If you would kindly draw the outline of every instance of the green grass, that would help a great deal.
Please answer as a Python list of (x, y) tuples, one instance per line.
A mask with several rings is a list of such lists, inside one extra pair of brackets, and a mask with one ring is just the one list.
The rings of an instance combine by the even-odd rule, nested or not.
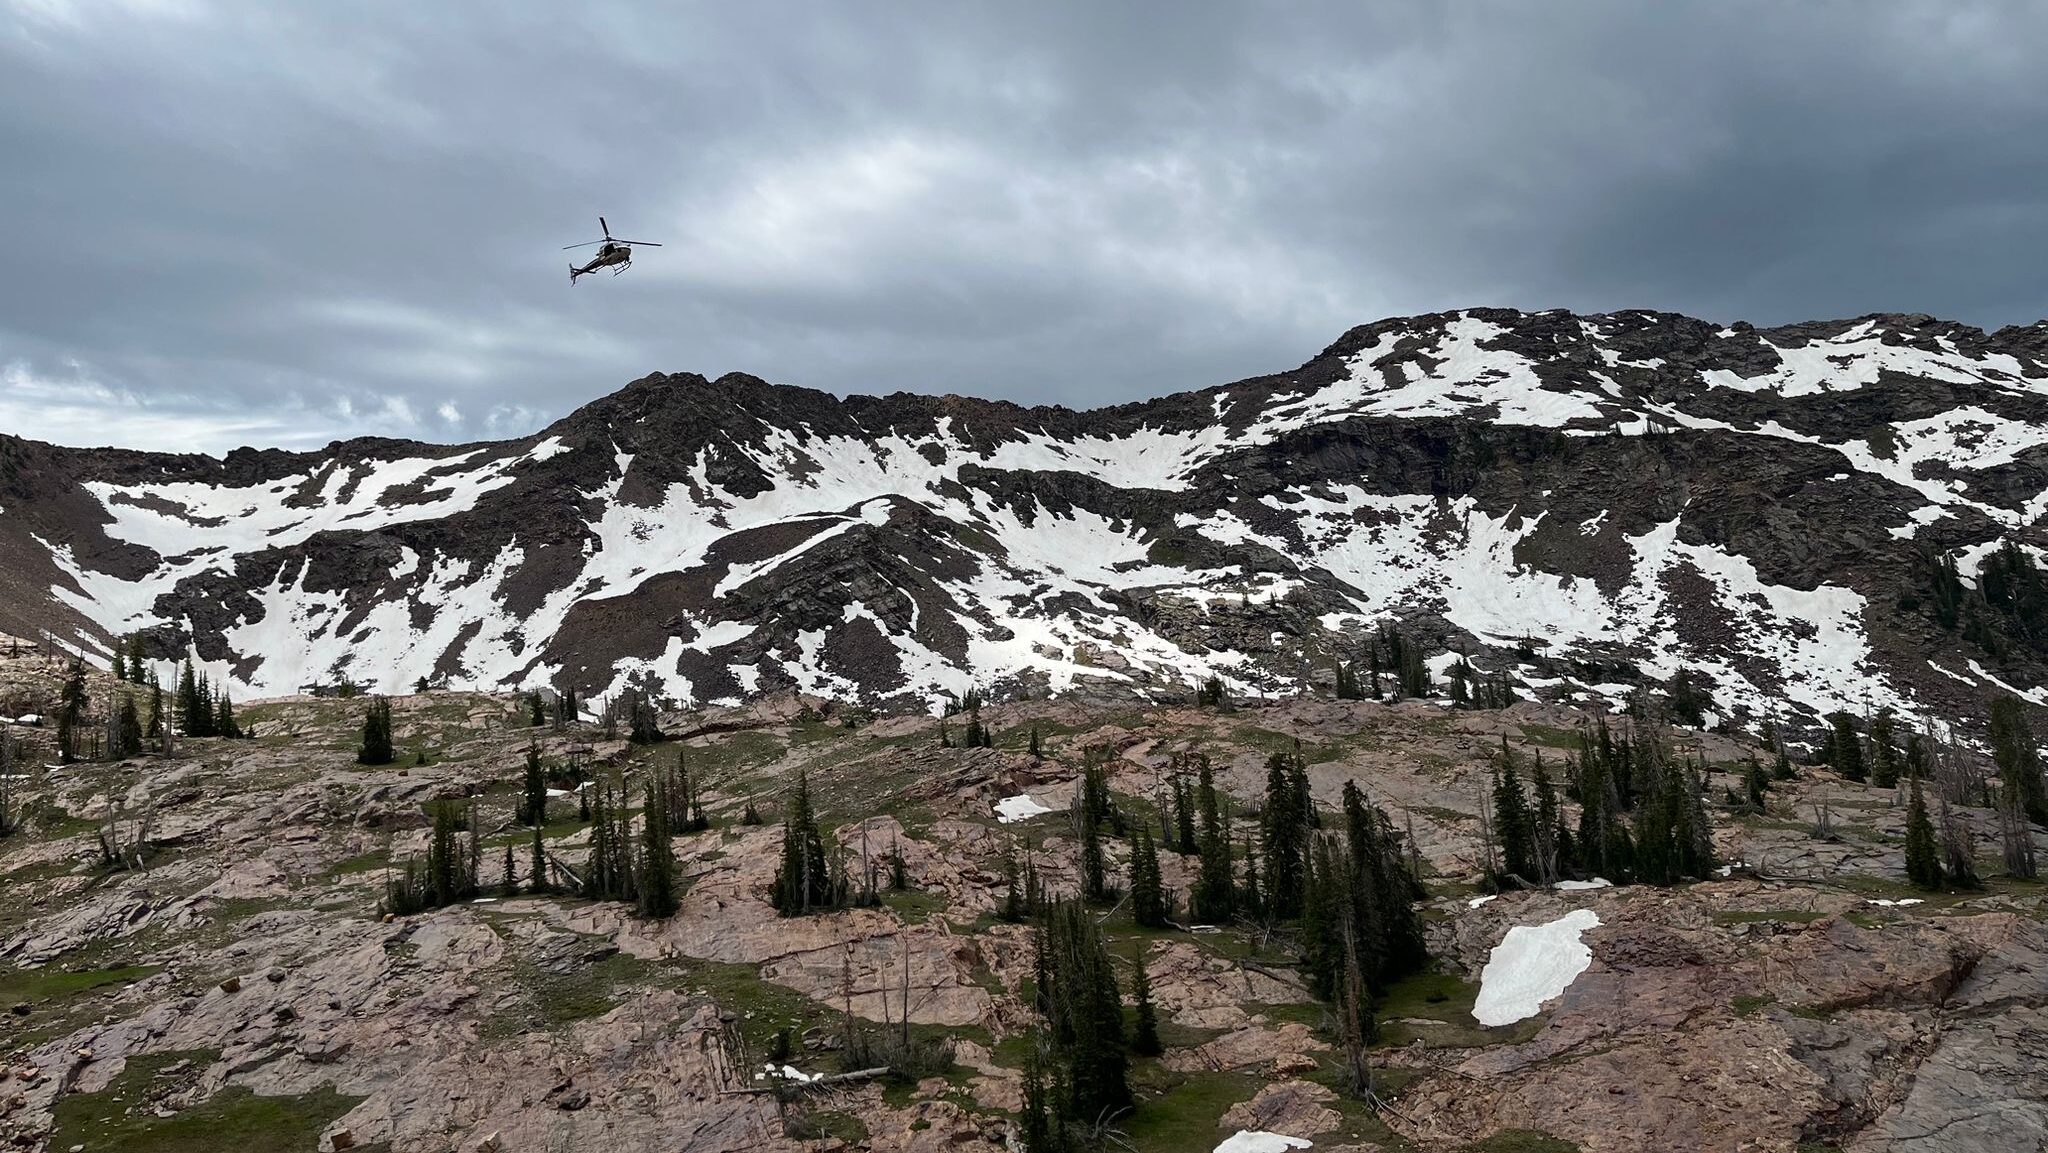
[(1732, 1001), (1732, 1009), (1737, 1017), (1747, 1017), (1775, 1001), (1775, 997), (1771, 995), (1745, 995), (1737, 995)]
[(1243, 1073), (1205, 1072), (1183, 1075), (1167, 1073), (1148, 1062), (1135, 1071), (1144, 1080), (1138, 1080), (1139, 1105), (1118, 1124), (1136, 1153), (1182, 1153), (1213, 1148), (1224, 1135), (1217, 1126), (1221, 1118), (1233, 1105), (1250, 1099), (1261, 1085), (1259, 1078)]
[(166, 1091), (190, 1084), (189, 1075), (158, 1080), (158, 1073), (181, 1058), (201, 1067), (218, 1059), (214, 1052), (161, 1053), (129, 1060), (120, 1075), (101, 1093), (67, 1095), (57, 1101), (50, 1148), (67, 1149), (80, 1146), (95, 1153), (207, 1153), (228, 1148), (241, 1153), (297, 1153), (313, 1147), (324, 1128), (360, 1101), (325, 1086), (309, 1094), (287, 1097), (260, 1096), (238, 1085), (224, 1089), (202, 1103), (168, 1118), (157, 1118), (149, 1102), (153, 1091)]
[[(1480, 986), (1449, 974), (1434, 971), (1415, 974), (1392, 984), (1374, 1011), (1380, 1023), (1380, 1045), (1402, 1047), (1418, 1039), (1428, 1048), (1481, 1046), (1526, 1041), (1542, 1027), (1541, 1015), (1506, 1026), (1490, 1028), (1479, 1024), (1471, 1014)], [(1401, 1018), (1440, 1022), (1431, 1026), (1416, 1026), (1399, 1023)]]
[(907, 924), (923, 924), (949, 907), (943, 898), (934, 894), (915, 889), (895, 890), (884, 887), (878, 894), (882, 905), (894, 912)]
[(48, 968), (30, 969), (0, 968), (0, 1001), (10, 1004), (20, 1002), (36, 1003), (64, 999), (110, 985), (127, 985), (159, 972), (161, 966), (142, 965), (78, 971), (68, 971)]

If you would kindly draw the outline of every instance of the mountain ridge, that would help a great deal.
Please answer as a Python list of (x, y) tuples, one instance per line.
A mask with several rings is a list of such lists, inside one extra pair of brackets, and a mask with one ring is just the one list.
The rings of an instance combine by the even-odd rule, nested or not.
[(525, 437), (455, 446), (359, 437), (312, 453), (243, 448), (220, 457), (73, 449), (0, 438), (0, 630), (53, 635), (99, 656), (116, 635), (138, 632), (160, 672), (194, 654), (243, 693), (272, 694), (343, 676), (392, 692), (422, 678), (483, 687), (553, 687), (614, 694), (635, 683), (678, 702), (733, 701), (777, 687), (925, 707), (978, 682), (1005, 691), (1175, 695), (1213, 675), (1241, 694), (1296, 689), (1361, 656), (1380, 626), (1400, 625), (1430, 649), (1439, 680), (1457, 658), (1533, 692), (1618, 700), (1617, 684), (1558, 674), (1572, 663), (1635, 668), (1646, 687), (1695, 668), (1740, 718), (1808, 724), (1829, 707), (1975, 717), (1985, 693), (2011, 689), (2048, 704), (2032, 641), (1974, 647), (1926, 619), (1927, 557), (1954, 551), (1964, 582), (2006, 540), (2033, 556), (2048, 486), (2048, 323), (1984, 331), (1911, 313), (1763, 328), (1637, 310), (1594, 315), (1471, 308), (1360, 324), (1295, 369), (1093, 410), (906, 392), (842, 397), (744, 375), (648, 374)]

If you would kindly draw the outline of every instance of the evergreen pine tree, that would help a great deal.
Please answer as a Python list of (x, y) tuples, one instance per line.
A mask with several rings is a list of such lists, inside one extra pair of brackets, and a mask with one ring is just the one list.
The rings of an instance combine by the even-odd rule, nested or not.
[(1751, 754), (1747, 761), (1744, 776), (1746, 797), (1749, 808), (1757, 812), (1762, 812), (1765, 808), (1765, 795), (1768, 788), (1768, 781), (1763, 767), (1755, 755)]
[(1168, 924), (1161, 875), (1155, 845), (1148, 829), (1140, 829), (1133, 843), (1130, 865), (1130, 893), (1134, 922), (1142, 927), (1161, 928)]
[(2002, 789), (2009, 792), (2023, 818), (2036, 824), (2048, 825), (2048, 791), (2044, 791), (2043, 768), (2022, 704), (2017, 697), (2002, 694), (1991, 703), (1990, 732), (1994, 759), (1998, 767)]
[[(545, 825), (547, 821), (547, 785), (537, 744), (530, 742), (526, 754), (522, 778), (522, 797), (517, 814), (518, 820), (522, 823), (535, 826)], [(587, 799), (584, 810), (584, 820), (588, 820)]]
[(1191, 914), (1197, 921), (1219, 923), (1229, 919), (1235, 908), (1235, 887), (1231, 840), (1214, 785), (1212, 767), (1205, 756), (1200, 762), (1196, 796), (1200, 825), (1201, 866), (1191, 897)]
[(124, 758), (137, 755), (142, 752), (144, 745), (144, 734), (132, 694), (123, 693), (121, 707), (118, 715), (115, 729), (117, 736), (116, 754)]
[(1158, 1033), (1156, 1013), (1151, 997), (1149, 978), (1145, 963), (1143, 941), (1134, 944), (1132, 963), (1135, 1007), (1135, 1026), (1130, 1047), (1132, 1053), (1141, 1056), (1158, 1056), (1164, 1051)]
[(1080, 860), (1083, 899), (1092, 903), (1106, 903), (1110, 897), (1105, 871), (1101, 824), (1096, 807), (1089, 803), (1088, 790), (1084, 788), (1075, 798), (1072, 807), (1072, 817), (1077, 837), (1081, 847)]
[(1901, 757), (1895, 742), (1895, 721), (1892, 709), (1888, 706), (1879, 710), (1868, 722), (1870, 753), (1870, 771), (1872, 784), (1880, 788), (1894, 788), (1898, 785)]
[(1503, 735), (1500, 756), (1500, 770), (1493, 786), (1494, 830), (1502, 850), (1503, 866), (1507, 874), (1529, 882), (1538, 876), (1534, 858), (1533, 824), (1515, 767), (1514, 759)]
[(773, 905), (783, 916), (795, 916), (834, 907), (840, 903), (830, 873), (822, 837), (813, 813), (806, 772), (801, 771), (785, 802), (782, 861), (772, 894)]
[(167, 732), (163, 691), (160, 684), (152, 684), (148, 716), (145, 726), (145, 733), (148, 738), (159, 742), (160, 746)]
[(1905, 850), (1907, 875), (1912, 884), (1924, 890), (1939, 890), (1943, 884), (1943, 870), (1932, 821), (1927, 808), (1918, 775), (1910, 777)]
[(661, 919), (671, 916), (678, 907), (676, 864), (670, 833), (670, 806), (667, 792), (668, 782), (660, 773), (648, 773), (642, 818), (642, 850), (640, 856), (640, 870), (636, 885), (638, 901), (637, 910), (642, 917)]
[(514, 844), (509, 839), (504, 845), (502, 872), (502, 892), (508, 896), (518, 895), (519, 889), (516, 867)]
[(128, 677), (128, 671), (125, 656), (118, 646), (112, 655), (110, 674), (116, 681), (126, 681)]
[(216, 736), (234, 739), (240, 739), (243, 735), (234, 714), (229, 692), (224, 686), (217, 697), (213, 729)]
[(528, 888), (535, 893), (547, 892), (550, 888), (546, 866), (546, 859), (543, 838), (543, 827), (539, 822), (532, 825), (531, 848), (531, 869)]
[(1197, 852), (1199, 847), (1195, 827), (1195, 807), (1192, 787), (1183, 772), (1176, 772), (1172, 780), (1175, 838), (1174, 848), (1183, 856)]
[(1546, 884), (1554, 882), (1569, 865), (1570, 838), (1564, 827), (1555, 786), (1538, 749), (1535, 755), (1531, 783), (1536, 801), (1532, 837), (1537, 880)]
[(1831, 733), (1829, 745), (1830, 767), (1844, 779), (1861, 783), (1867, 779), (1867, 770), (1862, 753), (1861, 741), (1855, 727), (1855, 719), (1850, 713), (1838, 711), (1830, 715)]
[(1028, 753), (1035, 761), (1042, 759), (1041, 743), (1037, 727), (1033, 724), (1029, 736)]
[(1117, 1116), (1131, 1105), (1123, 1009), (1112, 963), (1097, 923), (1080, 903), (1059, 901), (1047, 909), (1040, 924), (1040, 1003), (1048, 1021), (1043, 1031), (1065, 1082), (1059, 1112), (1067, 1120), (1090, 1126)]
[(368, 707), (362, 731), (363, 737), (357, 756), (358, 763), (369, 765), (390, 764), (395, 757), (392, 741), (391, 712), (388, 700), (380, 696), (373, 699)]
[(1269, 896), (1265, 911), (1277, 920), (1291, 920), (1299, 915), (1305, 887), (1311, 799), (1306, 795), (1305, 773), (1298, 772), (1294, 757), (1278, 752), (1269, 758), (1265, 801), (1261, 814), (1261, 838), (1265, 861), (1266, 892)]
[(530, 727), (541, 727), (547, 725), (547, 719), (544, 700), (539, 690), (530, 690), (527, 696), (528, 714), (528, 722)]

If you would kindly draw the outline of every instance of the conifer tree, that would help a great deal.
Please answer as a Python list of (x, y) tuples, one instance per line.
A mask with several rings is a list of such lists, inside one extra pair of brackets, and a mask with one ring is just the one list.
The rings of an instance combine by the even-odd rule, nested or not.
[(167, 732), (163, 691), (160, 684), (152, 684), (148, 716), (145, 726), (145, 736), (158, 742), (161, 749)]
[(1872, 783), (1879, 788), (1893, 789), (1898, 785), (1901, 757), (1895, 742), (1895, 720), (1892, 708), (1886, 706), (1878, 711), (1867, 723), (1871, 756), (1869, 767)]
[(1297, 771), (1296, 758), (1277, 752), (1269, 758), (1265, 802), (1261, 812), (1261, 838), (1265, 859), (1266, 892), (1269, 896), (1265, 911), (1277, 920), (1291, 920), (1299, 915), (1305, 888), (1305, 873), (1312, 802), (1306, 793), (1305, 773)]
[(1150, 984), (1145, 962), (1143, 941), (1134, 944), (1133, 955), (1133, 991), (1135, 1003), (1135, 1026), (1130, 1047), (1132, 1053), (1141, 1056), (1159, 1056), (1163, 1050), (1157, 1027), (1156, 1011), (1151, 998)]
[(1072, 818), (1077, 838), (1081, 847), (1080, 862), (1083, 898), (1090, 903), (1106, 903), (1111, 897), (1106, 877), (1101, 824), (1096, 807), (1089, 803), (1088, 789), (1084, 789), (1073, 798)]
[(1049, 907), (1039, 925), (1037, 951), (1041, 1010), (1047, 1019), (1044, 1031), (1064, 1085), (1057, 1113), (1067, 1121), (1093, 1125), (1117, 1116), (1131, 1105), (1123, 1010), (1113, 965), (1097, 923), (1080, 903), (1061, 901)]
[(1768, 788), (1768, 781), (1763, 767), (1755, 755), (1751, 754), (1747, 761), (1744, 776), (1746, 797), (1749, 808), (1757, 812), (1762, 812), (1765, 808), (1765, 795)]
[(1038, 730), (1035, 723), (1030, 730), (1029, 736), (1028, 753), (1035, 761), (1042, 759), (1041, 743)]
[(128, 677), (128, 671), (125, 657), (122, 651), (117, 646), (112, 657), (110, 674), (116, 681), (126, 681)]
[(1020, 887), (1020, 879), (1016, 861), (1012, 858), (1006, 862), (1007, 887), (1005, 897), (997, 912), (998, 918), (1007, 923), (1021, 923), (1029, 916)]
[(1196, 797), (1200, 823), (1200, 851), (1202, 859), (1197, 881), (1191, 895), (1191, 914), (1198, 922), (1219, 923), (1229, 919), (1235, 908), (1235, 887), (1231, 840), (1214, 784), (1211, 765), (1205, 756), (1200, 762)]
[(784, 811), (782, 860), (772, 895), (773, 906), (784, 916), (796, 916), (837, 906), (841, 903), (830, 873), (822, 836), (813, 813), (806, 772), (800, 770), (797, 779), (786, 800)]
[(629, 721), (629, 743), (644, 745), (658, 743), (666, 738), (659, 726), (657, 711), (646, 693), (639, 690), (628, 690), (625, 702)]
[(1538, 881), (1547, 884), (1556, 881), (1562, 872), (1570, 867), (1571, 843), (1569, 834), (1565, 828), (1555, 787), (1539, 749), (1535, 755), (1531, 781), (1536, 803), (1532, 840)]
[(1862, 753), (1861, 741), (1855, 727), (1855, 718), (1847, 712), (1838, 711), (1830, 715), (1831, 731), (1829, 745), (1829, 766), (1844, 779), (1861, 783), (1867, 779), (1867, 770)]
[(547, 785), (537, 744), (530, 742), (526, 755), (522, 777), (522, 796), (517, 815), (519, 822), (537, 827), (547, 824)]
[(508, 896), (518, 895), (519, 889), (516, 867), (514, 844), (509, 839), (503, 846), (502, 881), (502, 892)]
[(1334, 1000), (1341, 978), (1343, 952), (1340, 934), (1345, 905), (1349, 902), (1348, 871), (1339, 867), (1334, 837), (1326, 835), (1317, 837), (1309, 859), (1307, 894), (1301, 918), (1299, 938), (1303, 953), (1303, 965), (1312, 991), (1322, 1000)]
[(1148, 829), (1140, 829), (1134, 841), (1130, 864), (1130, 890), (1133, 918), (1136, 924), (1149, 928), (1163, 928), (1167, 923), (1167, 914), (1156, 847)]
[(532, 826), (531, 847), (531, 872), (528, 886), (530, 890), (536, 893), (548, 892), (550, 886), (546, 869), (546, 858), (543, 839), (543, 826), (537, 823)]
[(392, 729), (390, 703), (385, 697), (374, 697), (368, 707), (362, 731), (363, 737), (357, 756), (358, 763), (369, 765), (390, 764), (395, 757), (392, 741)]
[(235, 717), (229, 692), (224, 686), (218, 695), (213, 730), (215, 735), (232, 739), (240, 739), (243, 734)]
[(1341, 661), (1336, 664), (1336, 697), (1341, 700), (1355, 700), (1364, 699), (1364, 694), (1354, 669), (1350, 664)]
[(1177, 771), (1172, 779), (1175, 838), (1174, 850), (1185, 856), (1198, 851), (1198, 842), (1195, 827), (1195, 807), (1192, 787), (1189, 783), (1184, 772)]
[(1918, 888), (1935, 891), (1942, 887), (1944, 879), (1942, 866), (1933, 826), (1922, 792), (1921, 783), (1917, 774), (1910, 778), (1905, 850), (1907, 878)]
[(1990, 736), (2003, 790), (2026, 820), (2048, 826), (2048, 790), (2044, 790), (2043, 768), (2022, 704), (2015, 696), (2001, 695), (1991, 702)]
[(207, 735), (205, 731), (210, 725), (210, 717), (203, 704), (196, 673), (189, 660), (182, 666), (176, 692), (179, 727), (185, 736), (194, 737)]
[(547, 725), (547, 719), (544, 700), (539, 690), (530, 690), (527, 695), (528, 715), (528, 722), (530, 727), (541, 727)]
[(1500, 753), (1500, 768), (1493, 787), (1494, 829), (1502, 850), (1503, 866), (1507, 874), (1527, 882), (1538, 875), (1534, 859), (1533, 825), (1511, 753), (1503, 735)]
[(660, 919), (672, 915), (678, 908), (676, 864), (670, 833), (670, 801), (667, 794), (668, 782), (661, 774), (649, 772), (642, 817), (642, 849), (636, 886), (638, 902), (637, 911), (643, 917)]
[(114, 754), (124, 758), (140, 754), (144, 746), (144, 731), (138, 715), (132, 694), (123, 693), (114, 728), (116, 738)]

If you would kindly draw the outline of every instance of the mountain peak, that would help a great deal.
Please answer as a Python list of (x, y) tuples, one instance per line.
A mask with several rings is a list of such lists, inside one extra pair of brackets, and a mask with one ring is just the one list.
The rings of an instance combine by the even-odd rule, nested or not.
[(1928, 548), (1952, 550), (1967, 581), (2006, 540), (2032, 548), (2048, 495), (2048, 385), (2040, 384), (2043, 326), (1991, 334), (1909, 313), (1759, 329), (1637, 309), (1597, 315), (1474, 308), (1362, 324), (1294, 370), (1089, 412), (905, 392), (843, 398), (745, 375), (649, 374), (518, 441), (452, 447), (364, 438), (311, 454), (244, 451), (214, 462), (34, 447), (38, 482), (0, 513), (1, 579), (42, 593), (0, 605), (0, 631), (70, 637), (92, 653), (136, 632), (161, 666), (194, 653), (243, 696), (343, 678), (392, 689), (429, 676), (484, 688), (549, 686), (605, 695), (637, 684), (678, 702), (736, 701), (776, 688), (923, 708), (978, 683), (1000, 691), (1170, 698), (1210, 676), (1245, 694), (1311, 683), (1394, 627), (1427, 651), (1439, 684), (1457, 658), (1530, 694), (1615, 702), (1687, 670), (1742, 724), (1888, 705), (1911, 715), (1977, 716), (1984, 693), (2041, 684), (2033, 627), (2010, 602), (1984, 602), (1972, 641), (1930, 616)]

